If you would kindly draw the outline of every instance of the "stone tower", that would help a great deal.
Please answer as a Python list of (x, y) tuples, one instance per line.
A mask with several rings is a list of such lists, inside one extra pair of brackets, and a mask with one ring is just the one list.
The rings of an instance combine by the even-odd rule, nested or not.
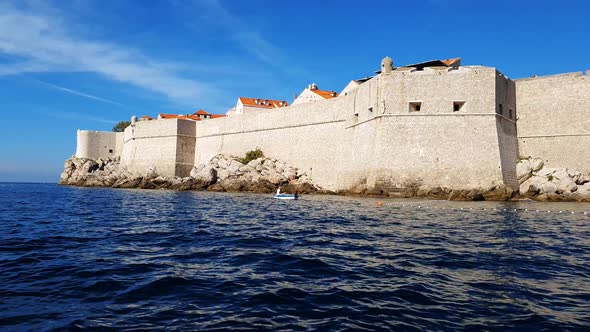
[(387, 88), (388, 79), (393, 69), (393, 60), (387, 56), (381, 60), (381, 74), (379, 77), (379, 85), (377, 98), (376, 103), (376, 109), (378, 110), (378, 114), (386, 114), (386, 108), (383, 91)]
[(381, 73), (384, 74), (390, 74), (393, 68), (393, 62), (391, 58), (387, 56), (382, 60), (381, 65)]

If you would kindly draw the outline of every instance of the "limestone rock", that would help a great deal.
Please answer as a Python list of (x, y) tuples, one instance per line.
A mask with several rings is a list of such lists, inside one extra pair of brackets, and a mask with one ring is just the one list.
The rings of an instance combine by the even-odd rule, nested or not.
[(544, 167), (544, 163), (542, 159), (534, 158), (530, 159), (530, 160), (532, 171), (533, 172), (537, 172), (542, 168)]
[(212, 185), (213, 184), (217, 181), (218, 177), (218, 173), (216, 169), (208, 166), (204, 166), (206, 167), (193, 168), (191, 172), (190, 177), (195, 179), (200, 182), (208, 185)]
[(147, 171), (145, 177), (147, 179), (153, 179), (157, 177), (158, 175), (155, 166), (150, 166)]
[(251, 161), (246, 165), (249, 166), (252, 168), (256, 168), (259, 164), (260, 165), (262, 160), (259, 158), (257, 159), (255, 159)]
[[(517, 165), (517, 174), (519, 179), (524, 179), (521, 183), (519, 190), (522, 196), (528, 198), (541, 201), (561, 201), (584, 200), (586, 196), (584, 185), (590, 182), (590, 176), (577, 171), (563, 168), (555, 168), (545, 165), (541, 159), (535, 159), (531, 158), (526, 160), (521, 160)], [(523, 175), (527, 172), (527, 168), (526, 163), (529, 163), (531, 176), (525, 179)]]
[(517, 177), (519, 181), (519, 184), (521, 184), (527, 180), (531, 177), (533, 173), (533, 169), (531, 163), (529, 159), (525, 159), (518, 162), (516, 166)]

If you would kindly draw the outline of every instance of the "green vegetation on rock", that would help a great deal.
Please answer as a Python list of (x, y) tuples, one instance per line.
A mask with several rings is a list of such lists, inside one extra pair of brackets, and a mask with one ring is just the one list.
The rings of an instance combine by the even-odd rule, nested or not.
[(262, 151), (258, 148), (254, 149), (256, 150), (251, 150), (247, 152), (244, 158), (240, 158), (240, 162), (245, 165), (246, 164), (247, 164), (251, 161), (259, 158), (264, 157), (264, 155)]

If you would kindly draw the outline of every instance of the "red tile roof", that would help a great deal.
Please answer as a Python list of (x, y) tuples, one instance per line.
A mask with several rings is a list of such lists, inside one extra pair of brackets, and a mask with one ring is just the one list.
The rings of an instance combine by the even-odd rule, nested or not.
[(239, 99), (242, 103), (244, 106), (264, 108), (277, 108), (284, 107), (289, 105), (288, 102), (284, 101), (277, 100), (263, 99), (257, 98), (239, 97)]
[(453, 59), (448, 59), (440, 61), (442, 62), (447, 66), (449, 67), (457, 65), (457, 66), (460, 65), (461, 59), (462, 58), (451, 58)]
[(209, 115), (209, 113), (203, 110), (200, 110), (194, 113), (192, 114), (197, 115)]
[(176, 114), (159, 114), (159, 118), (166, 119), (175, 119), (173, 118), (187, 120), (201, 121), (202, 119), (199, 117), (195, 115), (187, 114), (188, 115)]
[(333, 98), (339, 96), (337, 95), (339, 94), (334, 91), (329, 91), (314, 89), (309, 90), (317, 94), (322, 97), (322, 98), (327, 99)]

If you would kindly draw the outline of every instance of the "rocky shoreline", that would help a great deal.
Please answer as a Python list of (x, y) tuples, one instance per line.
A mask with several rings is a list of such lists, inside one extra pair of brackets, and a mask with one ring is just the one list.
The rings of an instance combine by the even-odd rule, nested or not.
[(538, 201), (571, 201), (590, 202), (590, 175), (564, 168), (553, 168), (544, 164), (543, 160), (535, 158), (520, 159), (517, 165), (517, 174), (520, 186), (519, 190), (520, 196)]
[(237, 192), (274, 193), (279, 186), (282, 192), (306, 194), (315, 193), (330, 193), (313, 184), (306, 174), (282, 161), (263, 157), (252, 160), (246, 164), (242, 164), (237, 157), (218, 155), (205, 164), (194, 167), (191, 172), (189, 177), (165, 177), (158, 175), (157, 168), (150, 168), (146, 174), (134, 174), (129, 172), (121, 167), (119, 158), (112, 158), (95, 160), (89, 159), (71, 158), (66, 161), (58, 184), (66, 185), (90, 187), (134, 188), (149, 189), (166, 189), (183, 191), (188, 190), (203, 190), (221, 192)]
[(422, 187), (418, 182), (408, 184), (402, 187), (392, 187), (384, 183), (379, 183), (371, 189), (364, 184), (360, 184), (351, 190), (338, 192), (328, 191), (314, 184), (304, 172), (279, 160), (263, 157), (252, 160), (244, 165), (237, 156), (217, 155), (207, 163), (195, 166), (188, 177), (163, 177), (159, 175), (156, 168), (150, 168), (146, 174), (133, 174), (120, 167), (119, 158), (92, 160), (72, 157), (65, 162), (59, 184), (72, 186), (126, 188), (184, 190), (202, 190), (220, 192), (239, 192), (274, 193), (279, 186), (284, 193), (315, 194), (330, 194), (377, 197), (437, 199), (448, 200), (503, 201), (529, 199), (537, 201), (571, 201), (590, 202), (590, 176), (577, 172), (573, 172), (567, 169), (546, 167), (542, 160), (531, 158), (519, 160), (517, 167), (517, 174), (520, 185), (519, 191), (515, 191), (502, 185), (493, 186), (483, 189), (456, 190), (441, 187), (433, 188)]

